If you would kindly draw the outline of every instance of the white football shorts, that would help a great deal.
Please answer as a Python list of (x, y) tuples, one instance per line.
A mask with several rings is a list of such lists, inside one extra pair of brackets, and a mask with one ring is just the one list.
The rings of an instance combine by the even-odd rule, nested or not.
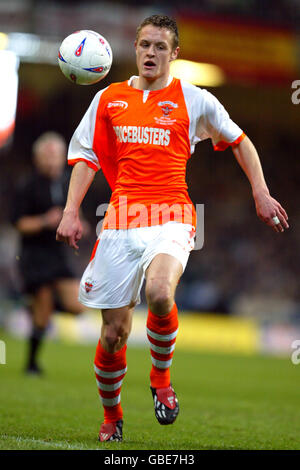
[(111, 229), (103, 230), (99, 237), (99, 242), (93, 258), (89, 263), (81, 279), (79, 293), (79, 301), (84, 305), (92, 308), (107, 309), (124, 307), (132, 303), (140, 304), (140, 293), (148, 266), (156, 255), (163, 253), (171, 255), (180, 261), (184, 271), (190, 253), (193, 249), (195, 232), (191, 225), (174, 222), (165, 223), (167, 224), (127, 229)]

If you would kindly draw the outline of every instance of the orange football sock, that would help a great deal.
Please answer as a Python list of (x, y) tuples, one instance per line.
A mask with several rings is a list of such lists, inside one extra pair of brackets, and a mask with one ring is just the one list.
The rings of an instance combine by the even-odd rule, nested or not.
[(159, 316), (154, 314), (148, 309), (147, 328), (147, 334), (150, 344), (150, 348), (152, 364), (152, 368), (150, 374), (150, 380), (152, 388), (162, 388), (170, 386), (170, 368), (175, 347), (175, 343), (178, 330), (178, 310), (175, 302), (172, 309), (166, 316)]
[(108, 353), (102, 346), (100, 340), (99, 341), (96, 349), (96, 353), (94, 363), (94, 367), (99, 394), (104, 408), (104, 423), (119, 421), (123, 416), (123, 412), (120, 401), (120, 395), (122, 383), (127, 370), (126, 361), (126, 351), (127, 347), (125, 344), (122, 349), (115, 353)]

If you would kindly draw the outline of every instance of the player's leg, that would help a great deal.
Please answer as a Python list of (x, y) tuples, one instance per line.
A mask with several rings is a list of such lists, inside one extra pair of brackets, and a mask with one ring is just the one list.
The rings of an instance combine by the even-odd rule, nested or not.
[(175, 393), (171, 385), (170, 374), (170, 368), (174, 351), (178, 325), (177, 307), (175, 303), (175, 293), (178, 282), (183, 270), (181, 262), (171, 255), (162, 253), (155, 256), (148, 268), (146, 272), (146, 296), (149, 309), (147, 321), (147, 334), (150, 344), (152, 366), (150, 374), (151, 389), (154, 401), (156, 417), (161, 424), (172, 424), (175, 420), (179, 411), (178, 401)]
[(132, 322), (132, 315), (134, 308), (134, 304), (130, 304), (132, 305), (115, 309), (102, 309), (102, 322), (101, 335), (100, 339), (103, 347), (107, 352), (112, 354), (118, 351), (123, 348), (126, 343), (131, 330)]
[(147, 333), (150, 343), (151, 351), (152, 367), (150, 375), (151, 386), (155, 388), (164, 388), (170, 386), (170, 368), (172, 361), (178, 327), (178, 321), (177, 308), (175, 302), (175, 293), (177, 285), (183, 270), (182, 265), (178, 259), (168, 254), (161, 253), (155, 256), (148, 268), (146, 272), (146, 295), (148, 306)]
[(160, 253), (155, 256), (148, 267), (145, 274), (146, 278), (146, 297), (149, 309), (157, 316), (166, 316), (171, 310), (173, 308), (176, 288), (183, 271), (182, 263), (178, 259), (171, 255), (163, 253)]
[(185, 268), (190, 252), (193, 248), (195, 231), (191, 225), (174, 222), (169, 222), (159, 227), (159, 234), (154, 227), (150, 227), (154, 236), (149, 242), (142, 259), (146, 278), (146, 296), (148, 305), (147, 334), (150, 345), (152, 365), (150, 376), (151, 388), (153, 396), (156, 417), (161, 424), (170, 424), (174, 422), (177, 416), (179, 409), (177, 397), (171, 385), (170, 372), (178, 328), (178, 314), (175, 302), (175, 293), (178, 282)]
[(127, 370), (126, 359), (126, 343), (131, 330), (133, 305), (114, 309), (102, 309), (102, 326), (100, 339), (97, 346), (94, 364), (97, 384), (100, 397), (104, 410), (104, 421), (101, 426), (99, 433), (99, 441), (105, 441), (111, 440), (115, 441), (122, 440), (123, 411), (121, 405), (121, 388), (123, 380)]
[(59, 296), (62, 305), (64, 309), (68, 312), (75, 314), (80, 314), (84, 309), (83, 305), (78, 301), (79, 281), (74, 278), (64, 278), (56, 281), (54, 285)]
[(53, 298), (52, 287), (49, 285), (45, 285), (38, 288), (34, 293), (32, 297), (31, 312), (32, 310), (32, 330), (29, 339), (28, 359), (26, 369), (27, 373), (37, 374), (42, 373), (37, 360), (39, 351), (53, 310)]
[(104, 230), (97, 242), (93, 251), (90, 262), (83, 275), (80, 285), (80, 302), (89, 307), (101, 310), (103, 321), (100, 340), (97, 346), (94, 364), (98, 388), (101, 400), (104, 407), (104, 422), (100, 428), (99, 437), (101, 441), (114, 440), (120, 440), (121, 429), (117, 429), (117, 423), (122, 421), (122, 411), (120, 403), (120, 391), (123, 379), (126, 372), (126, 343), (131, 327), (133, 307), (140, 301), (139, 294), (145, 273), (140, 265), (141, 254), (140, 246), (136, 246), (136, 235), (132, 231), (112, 230)]

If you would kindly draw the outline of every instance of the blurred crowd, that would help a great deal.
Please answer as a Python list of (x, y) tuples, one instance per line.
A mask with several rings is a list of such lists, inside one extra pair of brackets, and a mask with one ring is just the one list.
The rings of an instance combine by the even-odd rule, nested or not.
[[(167, 11), (171, 9), (174, 12), (191, 12), (201, 14), (216, 14), (240, 19), (244, 18), (247, 21), (258, 20), (264, 23), (299, 26), (300, 14), (300, 4), (298, 0), (205, 0), (191, 0), (187, 3), (182, 2), (182, 0), (144, 0), (141, 6), (140, 0), (117, 0), (115, 4), (123, 4), (127, 6), (140, 6)], [(63, 0), (57, 3), (68, 5), (73, 4), (77, 5), (82, 3), (81, 0)], [(89, 3), (95, 3), (97, 0), (89, 0)], [(44, 0), (45, 4), (49, 0)]]
[[(29, 31), (35, 33), (42, 33), (48, 36), (57, 34), (58, 23), (63, 22), (65, 30), (72, 29), (78, 20), (77, 13), (87, 15), (91, 14), (90, 21), (98, 20), (100, 25), (104, 25), (101, 16), (105, 17), (105, 21), (112, 22), (123, 13), (130, 13), (126, 17), (129, 22), (135, 8), (137, 16), (143, 10), (143, 15), (149, 13), (164, 13), (175, 16), (185, 14), (215, 16), (246, 22), (255, 22), (272, 25), (287, 26), (299, 31), (300, 19), (300, 5), (299, 0), (191, 0), (185, 3), (180, 0), (145, 0), (141, 2), (137, 0), (88, 0), (84, 2), (80, 0), (14, 0), (14, 2), (0, 2), (0, 11), (3, 16), (2, 31), (10, 31), (10, 25), (15, 23), (20, 31)], [(128, 25), (120, 24), (120, 28), (128, 28)], [(56, 10), (58, 17), (52, 15)], [(95, 18), (99, 10), (99, 19)]]

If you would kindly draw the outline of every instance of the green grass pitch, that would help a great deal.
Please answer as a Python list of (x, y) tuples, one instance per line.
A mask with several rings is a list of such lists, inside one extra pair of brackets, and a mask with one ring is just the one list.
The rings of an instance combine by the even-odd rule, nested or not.
[(97, 443), (97, 435), (102, 416), (93, 370), (94, 346), (72, 345), (48, 342), (44, 346), (41, 357), (46, 373), (44, 378), (25, 377), (22, 372), (24, 359), (25, 343), (0, 334), (0, 338), (6, 342), (7, 365), (0, 365), (0, 449), (87, 449), (136, 450), (144, 449), (155, 450), (256, 449), (300, 449), (300, 408), (299, 404), (300, 366), (293, 365), (289, 358), (282, 359), (259, 356), (245, 356), (198, 353), (176, 350), (172, 368), (172, 380), (180, 402), (180, 413), (175, 424), (161, 427), (155, 420), (149, 384), (150, 357), (148, 349), (128, 347), (128, 372), (123, 384), (122, 399), (124, 414), (124, 441), (120, 443)]

